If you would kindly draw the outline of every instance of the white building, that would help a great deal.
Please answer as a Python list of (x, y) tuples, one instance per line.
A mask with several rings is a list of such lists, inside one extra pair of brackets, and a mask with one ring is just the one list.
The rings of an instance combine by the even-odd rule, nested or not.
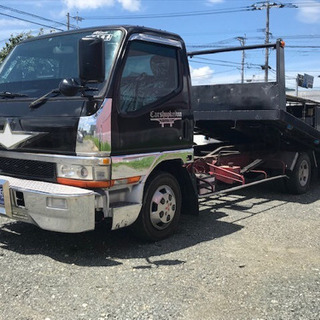
[(298, 96), (304, 98), (317, 101), (320, 101), (320, 91), (318, 90), (306, 90), (304, 91), (300, 91), (298, 92)]
[[(308, 99), (320, 102), (320, 90), (299, 90), (298, 92), (298, 96), (302, 98)], [(293, 91), (290, 91), (286, 93), (293, 96), (294, 96), (297, 94)]]

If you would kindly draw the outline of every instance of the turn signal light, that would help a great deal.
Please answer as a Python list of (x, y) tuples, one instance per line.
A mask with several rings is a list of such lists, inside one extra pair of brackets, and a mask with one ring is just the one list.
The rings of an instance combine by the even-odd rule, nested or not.
[(112, 180), (114, 183), (114, 185), (123, 185), (132, 184), (136, 183), (140, 181), (141, 176), (133, 176), (135, 177), (124, 178), (122, 179)]
[(83, 188), (90, 188), (88, 189), (97, 188), (108, 188), (112, 186), (113, 185), (113, 181), (93, 181), (73, 179), (63, 178), (59, 178), (58, 176), (57, 181), (58, 183), (66, 185), (78, 187)]
[(57, 177), (57, 182), (61, 184), (72, 186), (83, 188), (87, 188), (91, 189), (98, 188), (109, 188), (115, 185), (121, 185), (134, 184), (139, 182), (141, 178), (141, 176), (135, 176), (133, 177), (132, 177), (121, 179), (105, 181), (93, 181), (83, 180), (73, 179), (63, 178)]

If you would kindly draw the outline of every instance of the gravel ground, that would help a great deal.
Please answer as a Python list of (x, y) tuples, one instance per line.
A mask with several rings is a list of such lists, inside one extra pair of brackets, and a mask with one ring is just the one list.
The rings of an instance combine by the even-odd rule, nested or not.
[(201, 212), (199, 217), (184, 215), (178, 232), (169, 239), (158, 243), (145, 244), (133, 238), (127, 229), (107, 233), (101, 225), (96, 231), (80, 234), (62, 234), (44, 231), (30, 225), (0, 217), (0, 319), (38, 320), (119, 319), (208, 319), (219, 320), (250, 319), (254, 320), (293, 319), (320, 320), (320, 199), (320, 185), (315, 185), (308, 194), (300, 196), (287, 195), (275, 190), (274, 184), (215, 198), (201, 203)]

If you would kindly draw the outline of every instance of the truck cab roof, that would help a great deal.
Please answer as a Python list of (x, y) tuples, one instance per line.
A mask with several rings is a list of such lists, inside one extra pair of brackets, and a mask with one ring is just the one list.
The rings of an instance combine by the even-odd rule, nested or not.
[(142, 26), (126, 25), (107, 25), (103, 26), (98, 26), (94, 27), (77, 29), (47, 34), (36, 37), (33, 37), (25, 40), (22, 42), (27, 42), (32, 41), (38, 38), (54, 37), (63, 34), (70, 34), (82, 32), (92, 32), (100, 30), (115, 29), (121, 29), (129, 36), (136, 33), (146, 33), (151, 35), (155, 35), (169, 39), (173, 39), (184, 43), (183, 39), (177, 34), (163, 30), (156, 29)]

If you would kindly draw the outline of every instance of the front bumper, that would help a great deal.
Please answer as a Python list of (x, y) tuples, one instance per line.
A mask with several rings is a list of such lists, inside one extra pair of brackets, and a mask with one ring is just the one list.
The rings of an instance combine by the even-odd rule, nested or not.
[(0, 175), (0, 214), (13, 219), (31, 223), (36, 225), (43, 229), (53, 231), (72, 233), (93, 230), (95, 226), (95, 207), (97, 194), (94, 191), (80, 188), (45, 182), (20, 179), (6, 176)]

